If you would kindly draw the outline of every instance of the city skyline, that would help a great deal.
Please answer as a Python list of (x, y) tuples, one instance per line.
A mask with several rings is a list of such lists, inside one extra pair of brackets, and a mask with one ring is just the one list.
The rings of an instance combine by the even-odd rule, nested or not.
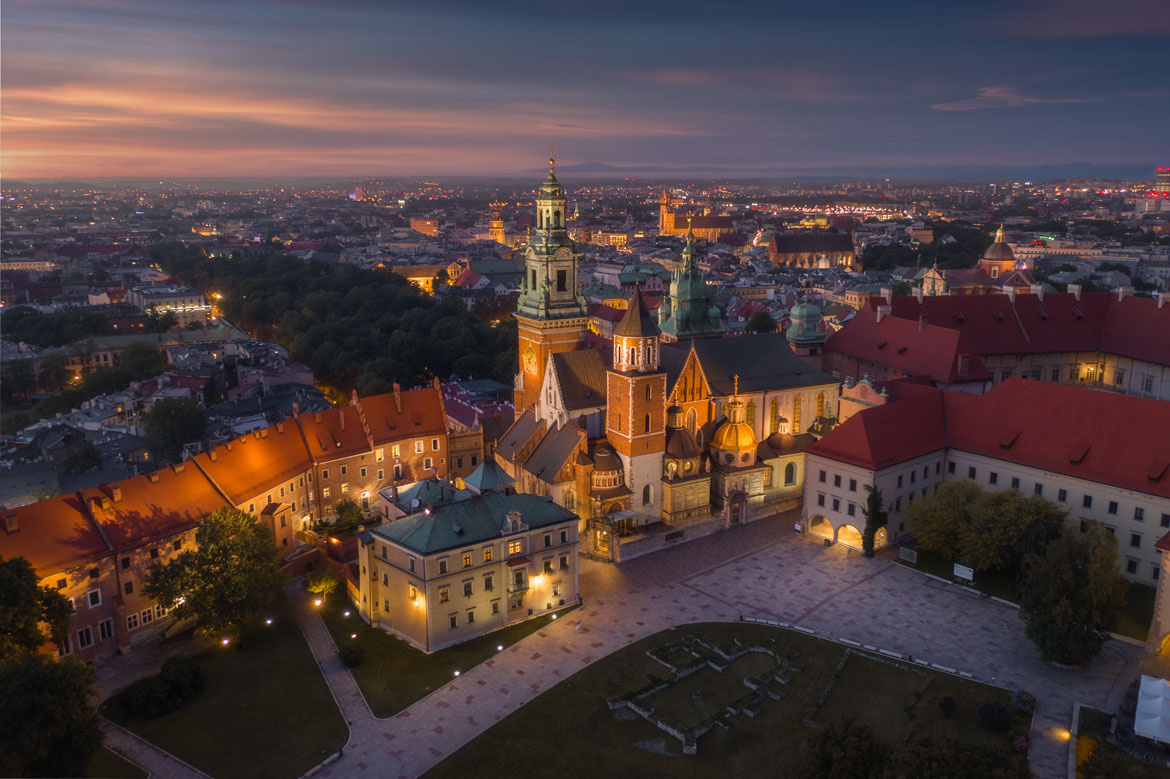
[(548, 143), (555, 143), (562, 171), (583, 176), (916, 176), (1037, 175), (1145, 176), (1170, 152), (1158, 128), (1170, 125), (1170, 91), (1165, 86), (1157, 42), (1170, 37), (1170, 14), (1154, 0), (1128, 0), (1101, 10), (1088, 3), (983, 4), (978, 9), (848, 4), (830, 9), (747, 7), (715, 18), (700, 4), (591, 4), (588, 9), (345, 2), (324, 9), (298, 2), (160, 6), (128, 0), (36, 3), (13, 0), (3, 10), (3, 170), (14, 178), (530, 175)]

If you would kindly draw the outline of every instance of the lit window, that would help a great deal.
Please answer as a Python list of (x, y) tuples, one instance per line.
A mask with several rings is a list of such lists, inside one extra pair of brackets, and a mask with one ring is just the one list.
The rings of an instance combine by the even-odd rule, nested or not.
[(508, 555), (522, 554), (522, 542), (519, 540), (508, 541)]
[(485, 548), (483, 551), (483, 558), (485, 563), (492, 560), (492, 548)]
[(445, 602), (449, 601), (449, 586), (443, 586), (439, 588), (439, 602)]
[(463, 567), (470, 567), (472, 563), (472, 557), (470, 553), (466, 553), (462, 555), (463, 563)]

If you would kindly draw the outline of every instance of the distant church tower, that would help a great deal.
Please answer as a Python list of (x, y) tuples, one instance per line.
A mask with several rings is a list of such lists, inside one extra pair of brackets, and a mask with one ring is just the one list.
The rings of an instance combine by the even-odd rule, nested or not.
[(660, 234), (671, 234), (675, 228), (675, 214), (672, 202), (668, 194), (666, 186), (664, 185), (659, 203), (659, 230)]
[(514, 389), (515, 413), (519, 414), (538, 399), (548, 358), (551, 353), (573, 351), (587, 330), (586, 302), (578, 287), (576, 246), (565, 228), (566, 200), (563, 189), (554, 173), (554, 160), (550, 148), (549, 173), (541, 185), (536, 201), (536, 229), (532, 231), (525, 255), (525, 274), (515, 314), (519, 332), (519, 368)]
[(607, 438), (625, 467), (626, 483), (632, 493), (630, 509), (654, 522), (660, 518), (666, 414), (666, 373), (659, 368), (659, 331), (637, 288), (629, 306), (614, 331), (613, 366), (607, 373)]
[(500, 208), (504, 204), (492, 202), (491, 205), (493, 209), (489, 225), (489, 239), (500, 244), (506, 244), (506, 234)]

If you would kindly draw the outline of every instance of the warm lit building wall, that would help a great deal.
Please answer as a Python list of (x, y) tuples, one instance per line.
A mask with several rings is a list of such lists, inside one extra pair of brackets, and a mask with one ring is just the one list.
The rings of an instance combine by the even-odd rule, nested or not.
[(995, 384), (1013, 376), (1035, 380), (1115, 391), (1137, 396), (1170, 401), (1170, 367), (1127, 357), (1094, 351), (1059, 353), (1003, 355), (985, 355), (981, 357)]

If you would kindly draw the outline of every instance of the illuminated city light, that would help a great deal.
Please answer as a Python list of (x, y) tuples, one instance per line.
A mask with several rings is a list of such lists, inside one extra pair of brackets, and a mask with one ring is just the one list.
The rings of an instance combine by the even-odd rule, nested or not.
[(320, 599), (315, 599), (314, 602), (314, 606), (320, 607), (322, 604), (322, 600)]

